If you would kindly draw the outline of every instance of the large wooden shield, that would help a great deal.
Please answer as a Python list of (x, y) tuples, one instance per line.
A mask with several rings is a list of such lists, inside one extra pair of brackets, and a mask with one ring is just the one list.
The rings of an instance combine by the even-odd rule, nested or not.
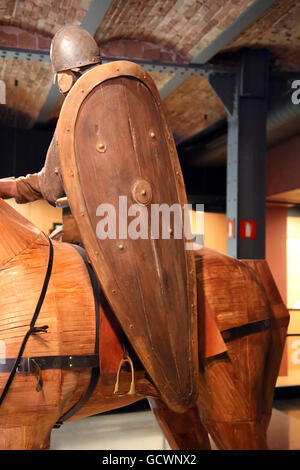
[[(185, 249), (186, 239), (179, 237), (175, 219), (178, 223), (178, 213), (172, 218), (166, 234), (166, 226), (153, 228), (152, 208), (158, 209), (160, 204), (182, 206), (187, 203), (183, 179), (175, 146), (162, 111), (160, 97), (150, 75), (138, 65), (124, 60), (94, 67), (80, 78), (69, 93), (63, 105), (58, 124), (58, 145), (63, 179), (72, 212), (77, 222), (83, 242), (103, 290), (125, 333), (168, 406), (176, 412), (184, 411), (194, 403), (197, 396), (198, 358), (197, 337), (196, 280), (193, 252)], [(104, 238), (102, 230), (105, 224), (108, 238)], [(123, 215), (129, 213), (127, 225)], [(139, 239), (136, 234), (139, 230), (142, 234)], [(146, 225), (148, 229), (148, 238), (145, 234)]]

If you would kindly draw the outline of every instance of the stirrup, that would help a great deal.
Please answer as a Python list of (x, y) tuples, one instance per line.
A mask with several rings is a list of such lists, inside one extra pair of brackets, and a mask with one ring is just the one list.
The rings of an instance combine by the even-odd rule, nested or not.
[[(128, 356), (127, 356), (123, 358), (122, 359), (119, 365), (114, 392), (113, 394), (119, 396), (117, 397), (124, 396), (131, 396), (136, 395), (135, 383), (134, 368), (133, 363), (130, 357)], [(124, 394), (120, 393), (119, 386), (120, 378), (120, 374), (122, 365), (127, 362), (128, 363), (129, 363), (131, 369), (131, 373), (132, 377), (130, 389), (127, 393)]]

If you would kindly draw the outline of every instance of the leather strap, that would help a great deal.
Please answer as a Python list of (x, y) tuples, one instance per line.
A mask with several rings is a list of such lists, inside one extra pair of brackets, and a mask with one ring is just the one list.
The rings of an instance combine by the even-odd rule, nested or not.
[(266, 319), (254, 322), (253, 322), (221, 331), (221, 334), (225, 343), (227, 343), (246, 336), (267, 330), (271, 328), (271, 319)]
[(30, 325), (30, 327), (25, 336), (23, 340), (17, 357), (14, 362), (7, 381), (0, 397), (0, 407), (9, 390), (11, 384), (17, 371), (18, 366), (22, 357), (24, 350), (28, 341), (29, 337), (33, 334), (39, 333), (47, 331), (48, 327), (47, 325), (40, 327), (34, 327), (39, 314), (45, 298), (47, 291), (52, 271), (53, 263), (53, 246), (51, 241), (47, 236), (49, 244), (49, 253), (48, 264), (46, 273), (41, 293), (36, 306)]
[[(34, 373), (36, 369), (36, 365), (42, 370), (58, 369), (61, 370), (71, 370), (81, 368), (91, 368), (98, 367), (99, 363), (99, 355), (77, 355), (75, 356), (48, 356), (26, 357), (22, 357), (18, 363), (16, 372), (25, 374)], [(16, 359), (14, 358), (7, 358), (1, 361), (0, 362), (0, 373), (6, 373), (11, 371)]]
[(73, 245), (82, 257), (85, 263), (90, 278), (93, 291), (94, 295), (95, 311), (96, 325), (95, 344), (94, 352), (98, 359), (97, 365), (93, 367), (92, 371), (89, 385), (85, 393), (78, 402), (59, 419), (53, 428), (59, 428), (63, 423), (65, 421), (69, 420), (73, 416), (87, 403), (95, 389), (99, 379), (100, 375), (99, 352), (99, 344), (100, 322), (100, 289), (99, 285), (98, 280), (92, 268), (87, 259), (86, 254), (84, 249), (77, 245)]

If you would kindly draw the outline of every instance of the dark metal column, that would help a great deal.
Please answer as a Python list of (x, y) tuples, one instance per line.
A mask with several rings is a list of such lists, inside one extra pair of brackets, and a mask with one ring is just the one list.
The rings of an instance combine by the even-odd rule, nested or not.
[(227, 247), (227, 253), (239, 259), (265, 259), (265, 211), (266, 153), (266, 134), (268, 75), (268, 53), (264, 50), (245, 50), (242, 55), (240, 69), (237, 76), (232, 114), (228, 115), (227, 183), (227, 220), (233, 222), (234, 229), (232, 238), (228, 238)]

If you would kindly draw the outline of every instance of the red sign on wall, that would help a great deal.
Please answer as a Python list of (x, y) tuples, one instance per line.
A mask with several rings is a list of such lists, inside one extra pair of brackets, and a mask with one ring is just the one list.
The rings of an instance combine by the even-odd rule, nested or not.
[(257, 222), (255, 221), (251, 221), (247, 220), (249, 221), (240, 221), (240, 231), (239, 235), (241, 239), (256, 239), (257, 233)]

